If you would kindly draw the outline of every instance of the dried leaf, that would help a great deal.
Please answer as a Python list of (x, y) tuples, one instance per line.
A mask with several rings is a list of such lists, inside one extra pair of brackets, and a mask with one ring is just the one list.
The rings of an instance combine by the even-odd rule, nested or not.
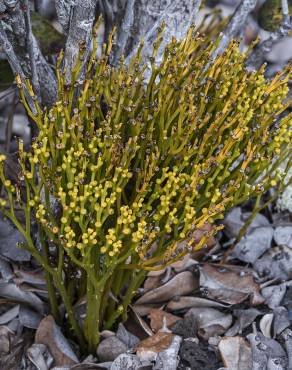
[(259, 326), (262, 333), (265, 337), (270, 338), (272, 337), (271, 330), (274, 317), (274, 315), (275, 314), (272, 313), (264, 315), (260, 321), (260, 322)]
[(43, 316), (36, 312), (26, 307), (22, 306), (21, 305), (19, 312), (19, 320), (22, 326), (32, 329), (36, 329), (38, 328), (40, 323), (43, 318)]
[(260, 227), (252, 229), (249, 233), (246, 233), (237, 244), (232, 254), (236, 258), (247, 263), (253, 263), (270, 248), (274, 232), (273, 228), (269, 226), (263, 226), (265, 227)]
[(277, 226), (274, 232), (274, 239), (277, 245), (279, 246), (284, 245), (290, 247), (288, 248), (292, 248), (292, 226), (288, 225), (284, 226)]
[(168, 348), (165, 349), (159, 352), (157, 356), (155, 366), (154, 364), (153, 370), (165, 370), (163, 369), (171, 370), (175, 370), (177, 369), (178, 361), (178, 354), (182, 340), (182, 338), (178, 336), (174, 336), (172, 341)]
[(33, 344), (27, 351), (27, 355), (30, 361), (35, 365), (38, 370), (49, 370), (54, 360), (52, 356), (49, 352), (46, 346), (42, 344)]
[(181, 320), (181, 318), (177, 316), (171, 314), (159, 309), (152, 309), (150, 312), (149, 316), (150, 320), (150, 325), (151, 329), (155, 332), (159, 331), (164, 325), (164, 321), (167, 328), (171, 328), (178, 320)]
[(286, 291), (286, 285), (285, 283), (274, 286), (268, 286), (262, 289), (261, 293), (265, 299), (265, 303), (269, 308), (273, 309), (279, 306), (281, 303), (285, 295)]
[[(252, 353), (253, 369), (281, 370), (285, 370), (287, 367), (287, 357), (285, 352), (279, 343), (273, 339), (267, 338), (261, 333), (254, 334), (249, 334), (247, 337), (250, 343), (252, 349)], [(277, 365), (277, 367), (274, 366)]]
[(252, 370), (252, 356), (251, 349), (248, 343), (241, 337), (237, 336), (238, 337), (226, 337), (221, 340), (218, 347), (225, 367), (229, 370)]
[[(250, 217), (251, 213), (249, 212), (242, 213), (242, 209), (239, 207), (235, 207), (226, 215), (223, 222), (225, 226), (224, 232), (228, 235), (229, 238), (233, 238), (237, 237), (241, 229), (245, 224), (249, 217)], [(270, 224), (266, 217), (259, 213), (258, 213), (255, 218), (251, 224), (247, 229), (247, 234), (253, 229), (259, 227), (265, 226), (269, 226)]]
[(258, 273), (261, 277), (265, 277), (267, 280), (272, 279), (289, 280), (292, 276), (291, 264), (292, 258), (292, 249), (288, 247), (284, 246), (276, 247), (271, 249), (262, 256), (259, 260), (254, 263), (254, 268)]
[(274, 314), (275, 315), (273, 328), (274, 336), (281, 334), (284, 330), (290, 326), (290, 322), (287, 309), (284, 307), (280, 306), (278, 307), (277, 307), (273, 310)]
[(116, 334), (117, 338), (121, 340), (127, 347), (129, 349), (133, 348), (139, 341), (139, 338), (128, 331), (122, 323), (121, 322), (118, 326), (118, 329)]
[(0, 241), (1, 239), (0, 248), (0, 254), (14, 261), (29, 261), (31, 257), (30, 253), (25, 250), (25, 249), (17, 247), (17, 243), (23, 243), (24, 239), (18, 230), (9, 223), (0, 219)]
[(1, 315), (0, 318), (0, 325), (6, 324), (11, 321), (18, 316), (20, 307), (21, 306), (17, 305), (15, 306)]
[(61, 332), (59, 328), (56, 324), (52, 316), (50, 315), (42, 320), (37, 330), (35, 338), (35, 343), (40, 343), (45, 345), (49, 348), (50, 352), (55, 360), (56, 366), (69, 366), (73, 365), (78, 362), (77, 358), (66, 339)]
[(243, 268), (239, 266), (223, 265), (214, 265), (206, 264), (201, 268), (200, 283), (201, 287), (207, 290), (207, 293), (210, 298), (231, 304), (239, 304), (249, 297), (250, 297), (252, 305), (260, 304), (264, 302), (264, 298), (260, 295), (260, 287), (254, 280), (251, 270)]
[(201, 308), (193, 308), (188, 311), (185, 317), (193, 316), (196, 320), (198, 331), (198, 335), (207, 341), (210, 337), (223, 334), (230, 327), (232, 323), (232, 314), (226, 314), (212, 308)]
[(30, 292), (26, 292), (22, 290), (14, 284), (10, 283), (2, 282), (0, 284), (0, 296), (8, 299), (15, 302), (18, 302), (26, 304), (37, 310), (39, 312), (43, 314), (45, 311), (46, 306), (45, 305), (36, 295)]
[(11, 349), (11, 343), (14, 337), (14, 333), (6, 326), (0, 326), (0, 358), (4, 355), (9, 353)]
[(238, 318), (237, 319), (233, 326), (225, 333), (225, 336), (234, 336), (238, 334), (242, 334), (243, 329), (247, 328), (255, 319), (257, 316), (261, 315), (261, 312), (254, 308), (243, 310), (245, 309), (237, 309), (233, 311), (233, 315)]
[(225, 308), (229, 307), (229, 305), (225, 305), (221, 303), (203, 298), (199, 297), (187, 296), (183, 296), (172, 300), (168, 303), (167, 308), (169, 310), (173, 311), (177, 310), (181, 310), (196, 307), (210, 307)]
[(136, 304), (154, 303), (167, 301), (171, 299), (175, 296), (179, 296), (187, 294), (193, 291), (198, 288), (198, 283), (191, 272), (186, 271), (181, 273), (180, 273), (173, 278), (165, 284), (159, 287), (147, 292), (140, 298), (136, 302)]
[(155, 361), (159, 352), (166, 350), (171, 344), (173, 340), (176, 336), (170, 333), (160, 332), (158, 332), (152, 336), (140, 342), (136, 347), (136, 352), (141, 361)]

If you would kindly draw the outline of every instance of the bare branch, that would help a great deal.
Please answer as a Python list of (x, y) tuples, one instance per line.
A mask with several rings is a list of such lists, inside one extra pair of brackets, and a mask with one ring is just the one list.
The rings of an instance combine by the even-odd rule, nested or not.
[(97, 0), (76, 0), (74, 5), (71, 10), (70, 22), (69, 26), (68, 35), (65, 51), (64, 64), (66, 83), (70, 84), (71, 74), (72, 68), (75, 66), (79, 52), (79, 49), (81, 45), (88, 48), (91, 37), (92, 30), (95, 19), (96, 13)]
[(183, 38), (186, 34), (189, 28), (194, 21), (202, 0), (157, 0), (150, 2), (146, 0), (138, 0), (136, 4), (134, 22), (132, 34), (133, 34), (133, 40), (131, 49), (127, 58), (128, 61), (136, 51), (141, 39), (143, 39), (145, 45), (144, 50), (146, 58), (150, 56), (152, 52), (152, 44), (162, 23), (165, 22), (167, 26), (163, 36), (163, 43), (161, 49), (161, 53), (164, 48), (170, 41), (172, 37), (179, 39)]
[(250, 13), (256, 6), (257, 0), (243, 0), (236, 9), (230, 21), (227, 26), (222, 33), (222, 37), (219, 44), (217, 48), (213, 53), (210, 59), (210, 63), (215, 60), (216, 57), (222, 53), (230, 42), (232, 38), (236, 37), (238, 33), (242, 30), (243, 27), (246, 22), (247, 18)]
[(282, 11), (283, 17), (282, 24), (276, 32), (272, 32), (269, 38), (258, 45), (253, 49), (253, 51), (249, 57), (247, 63), (247, 67), (252, 70), (256, 70), (261, 66), (264, 61), (265, 55), (270, 52), (274, 44), (278, 42), (289, 34), (292, 29), (292, 22), (291, 18), (289, 14), (289, 9), (287, 0), (282, 0)]
[(75, 2), (75, 0), (56, 0), (55, 2), (55, 6), (59, 22), (60, 23), (62, 27), (64, 32), (67, 33), (69, 29), (70, 19), (71, 8), (74, 6)]
[(37, 71), (36, 61), (36, 57), (35, 57), (37, 53), (36, 45), (32, 31), (30, 15), (29, 6), (28, 0), (23, 0), (24, 5), (23, 10), (26, 30), (26, 34), (27, 48), (29, 54), (30, 62), (31, 77), (32, 85), (37, 96), (39, 101), (40, 101), (40, 88)]
[[(5, 6), (5, 19), (2, 20), (6, 27), (6, 35), (11, 45), (17, 60), (22, 69), (23, 74), (27, 77), (31, 77), (31, 58), (28, 58), (27, 53), (27, 27), (25, 19), (25, 15), (19, 0), (4, 0)], [(57, 85), (56, 78), (51, 68), (42, 54), (35, 38), (31, 32), (30, 36), (30, 40), (32, 47), (31, 51), (34, 55), (35, 66), (40, 86), (41, 97), (44, 104), (50, 106), (55, 102), (57, 95)]]
[(128, 0), (127, 3), (125, 12), (124, 16), (117, 38), (117, 47), (114, 53), (113, 60), (112, 64), (116, 65), (120, 57), (124, 54), (126, 46), (127, 43), (130, 37), (131, 28), (132, 28), (134, 21), (134, 10), (135, 0)]

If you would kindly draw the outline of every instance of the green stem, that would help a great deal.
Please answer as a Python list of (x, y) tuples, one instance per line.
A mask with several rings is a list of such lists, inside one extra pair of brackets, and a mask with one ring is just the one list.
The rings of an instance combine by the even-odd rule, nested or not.
[(93, 285), (90, 278), (87, 282), (87, 309), (86, 316), (84, 324), (84, 331), (86, 340), (88, 344), (89, 350), (92, 354), (95, 352), (100, 339), (100, 314), (101, 300), (103, 292), (103, 287), (101, 284), (97, 284)]
[(71, 302), (68, 295), (63, 281), (59, 279), (58, 274), (54, 274), (54, 281), (55, 285), (59, 291), (63, 301), (68, 317), (69, 323), (73, 331), (77, 338), (81, 348), (81, 352), (85, 352), (86, 346), (84, 336), (76, 319)]
[[(58, 323), (60, 320), (59, 310), (58, 305), (56, 294), (56, 290), (54, 286), (52, 274), (45, 270), (45, 277), (47, 285), (48, 290), (48, 294), (51, 312), (52, 312), (53, 316)], [(39, 233), (42, 250), (43, 257), (47, 264), (49, 265), (49, 254), (48, 245), (44, 238), (44, 235), (42, 230), (39, 226)]]

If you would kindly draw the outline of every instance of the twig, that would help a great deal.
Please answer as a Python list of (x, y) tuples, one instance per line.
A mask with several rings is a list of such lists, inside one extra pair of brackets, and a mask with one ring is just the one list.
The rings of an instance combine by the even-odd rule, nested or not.
[(222, 37), (218, 46), (215, 50), (211, 56), (210, 60), (209, 65), (216, 59), (216, 57), (222, 53), (230, 42), (232, 38), (234, 38), (241, 31), (243, 27), (246, 22), (247, 18), (250, 13), (256, 6), (257, 0), (242, 0), (238, 7), (236, 9), (230, 21), (222, 33)]
[(34, 91), (38, 98), (39, 102), (41, 101), (40, 94), (40, 88), (36, 64), (36, 57), (35, 55), (37, 51), (35, 49), (34, 45), (35, 41), (32, 32), (31, 20), (30, 16), (30, 12), (28, 0), (24, 0), (24, 8), (23, 6), (24, 12), (24, 17), (26, 29), (26, 34), (27, 48), (30, 60), (31, 80)]
[(281, 40), (283, 38), (287, 36), (292, 29), (292, 25), (291, 18), (289, 14), (288, 0), (282, 0), (282, 11), (283, 17), (282, 24), (276, 32), (271, 33), (270, 37), (266, 40), (262, 42), (254, 48), (252, 52), (247, 61), (247, 67), (252, 70), (256, 70), (260, 67), (264, 60), (265, 55), (270, 52), (274, 44)]
[[(168, 27), (165, 31), (163, 36), (162, 50), (173, 36), (179, 39), (184, 37), (192, 23), (193, 23), (201, 5), (201, 0), (195, 0), (187, 1), (183, 0), (167, 1), (166, 5), (162, 11), (158, 11), (161, 4), (160, 0), (150, 4), (156, 11), (149, 8), (149, 3), (144, 4), (139, 0), (139, 13), (135, 14), (133, 31), (132, 32), (134, 36), (134, 41), (133, 46), (127, 57), (127, 62), (133, 57), (140, 43), (140, 38), (144, 39), (144, 48), (146, 57), (151, 55), (152, 51), (152, 44), (162, 23), (165, 22)], [(154, 19), (151, 24), (149, 28), (149, 20)], [(147, 25), (147, 29), (142, 29), (145, 24)]]
[(70, 20), (70, 16), (71, 10), (74, 4), (74, 0), (55, 0), (55, 6), (58, 19), (62, 27), (64, 32), (67, 33), (69, 29)]
[(126, 45), (128, 40), (130, 36), (130, 32), (134, 22), (134, 10), (135, 0), (128, 0), (127, 3), (124, 16), (120, 30), (117, 37), (117, 47), (113, 57), (113, 62), (112, 60), (113, 65), (116, 65), (120, 57), (124, 54)]
[[(31, 58), (26, 57), (28, 53), (27, 46), (27, 23), (25, 19), (26, 7), (22, 5), (28, 0), (15, 0), (13, 1), (6, 1), (5, 18), (1, 21), (2, 25), (2, 31), (4, 30), (4, 25), (6, 26), (5, 31), (6, 39), (13, 47), (11, 45), (11, 50), (6, 50), (9, 46), (8, 42), (4, 45), (5, 53), (13, 53), (15, 58), (13, 60), (7, 56), (7, 58), (14, 72), (15, 73), (19, 74), (22, 80), (26, 78), (31, 70)], [(55, 101), (57, 96), (57, 83), (56, 78), (50, 66), (42, 54), (35, 38), (31, 31), (30, 35), (34, 56), (36, 69), (39, 83), (41, 96), (44, 104), (48, 106), (52, 105)], [(21, 69), (17, 67), (21, 65)], [(1, 35), (3, 32), (0, 31)]]
[(76, 64), (79, 51), (81, 45), (86, 47), (88, 50), (89, 46), (89, 42), (91, 39), (91, 35), (93, 24), (95, 20), (95, 16), (97, 3), (98, 0), (76, 0), (74, 5), (71, 9), (71, 13), (68, 34), (65, 51), (64, 62), (65, 79), (67, 84), (69, 84), (71, 80), (71, 72), (75, 65)]

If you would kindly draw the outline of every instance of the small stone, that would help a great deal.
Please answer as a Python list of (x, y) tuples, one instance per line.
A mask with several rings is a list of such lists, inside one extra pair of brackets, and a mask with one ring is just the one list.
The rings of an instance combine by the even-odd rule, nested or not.
[(127, 348), (125, 344), (119, 339), (115, 336), (111, 336), (103, 340), (99, 345), (97, 349), (97, 355), (100, 361), (103, 362), (109, 362), (114, 360), (121, 354), (126, 352)]

